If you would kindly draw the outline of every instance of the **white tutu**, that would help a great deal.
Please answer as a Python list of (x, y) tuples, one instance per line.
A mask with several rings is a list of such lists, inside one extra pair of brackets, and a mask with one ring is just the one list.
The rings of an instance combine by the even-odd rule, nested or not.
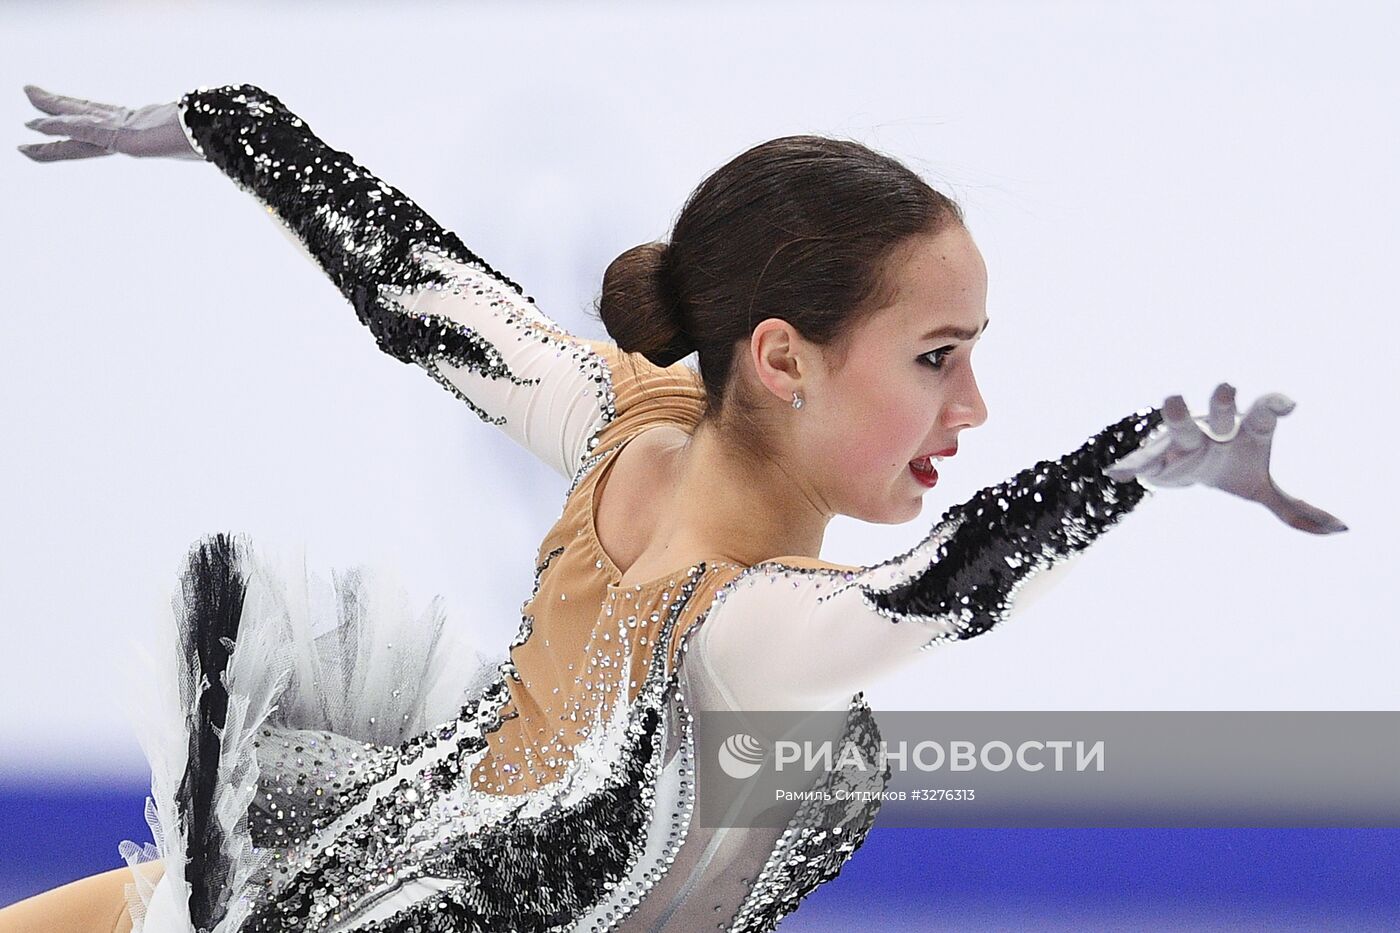
[[(248, 892), (265, 882), (267, 866), (291, 845), (282, 836), (289, 812), (313, 822), (344, 800), (368, 762), (391, 757), (399, 743), (451, 719), (500, 675), (506, 651), (490, 657), (448, 633), (439, 597), (416, 613), (392, 569), (359, 567), (324, 578), (309, 571), (301, 551), (288, 560), (252, 547), (244, 537), (209, 536), (192, 546), (179, 590), (172, 599), (173, 629), (160, 641), (152, 667), (131, 690), (138, 738), (152, 769), (151, 792), (145, 812), (153, 843), (122, 842), (118, 850), (133, 872), (126, 893), (135, 933), (197, 933), (193, 915), (219, 917), (211, 933), (237, 930), (248, 913)], [(159, 857), (165, 872), (154, 886), (141, 865)]]

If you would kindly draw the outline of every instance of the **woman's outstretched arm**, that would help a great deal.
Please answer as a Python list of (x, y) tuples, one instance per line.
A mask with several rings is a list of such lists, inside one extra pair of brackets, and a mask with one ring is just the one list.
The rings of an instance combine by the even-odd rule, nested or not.
[[(1277, 416), (1293, 407), (1281, 394), (1264, 396), (1241, 421), (1236, 415), (1232, 388), (1222, 384), (1212, 401), (1212, 418), (1193, 419), (1178, 395), (1161, 408), (1143, 409), (1105, 427), (1065, 456), (1038, 463), (948, 509), (919, 544), (904, 554), (868, 568), (793, 568), (775, 560), (752, 567), (719, 592), (690, 647), (730, 693), (729, 701), (738, 709), (821, 709), (837, 698), (848, 697), (937, 644), (974, 637), (994, 629), (1025, 604), (1026, 591), (1039, 588), (1153, 493), (1138, 477), (1158, 486), (1209, 485), (1268, 506), (1290, 525), (1318, 534), (1346, 530), (1333, 515), (1280, 493), (1268, 473), (1268, 455)], [(1204, 419), (1214, 425), (1209, 436), (1200, 429)]]
[(345, 296), (384, 352), (404, 362), (418, 365), (486, 422), (496, 425), (567, 478), (573, 478), (607, 427), (623, 413), (618, 396), (632, 396), (619, 383), (637, 380), (639, 370), (660, 369), (619, 351), (609, 342), (575, 338), (542, 313), (520, 286), (487, 263), (404, 194), (316, 136), (308, 124), (273, 95), (251, 84), (195, 89), (173, 103), (134, 110), (54, 95), (32, 86), (25, 91), (39, 109), (56, 116), (27, 124), (41, 132), (73, 136), (61, 142), (20, 148), (35, 161), (69, 160), (120, 151), (130, 155), (206, 159), (257, 200)]

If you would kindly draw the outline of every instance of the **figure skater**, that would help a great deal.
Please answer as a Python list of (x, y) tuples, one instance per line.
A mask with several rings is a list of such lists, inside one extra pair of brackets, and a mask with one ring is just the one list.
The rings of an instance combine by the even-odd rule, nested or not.
[[(146, 933), (771, 930), (864, 842), (880, 801), (801, 801), (781, 829), (698, 826), (694, 711), (838, 710), (842, 741), (869, 750), (879, 737), (861, 689), (935, 645), (989, 632), (1051, 576), (1158, 488), (1203, 484), (1264, 505), (1287, 525), (1318, 535), (1346, 530), (1334, 516), (1282, 492), (1268, 473), (1273, 430), (1294, 403), (1274, 392), (1238, 414), (1232, 387), (1221, 383), (1198, 418), (1178, 395), (1119, 418), (1058, 459), (1042, 461), (946, 510), (918, 546), (874, 566), (842, 566), (819, 558), (826, 524), (837, 514), (890, 525), (914, 519), (963, 433), (987, 419), (970, 354), (987, 327), (985, 266), (957, 205), (897, 161), (855, 143), (811, 135), (771, 139), (733, 158), (692, 192), (666, 243), (646, 243), (620, 255), (605, 272), (598, 311), (614, 343), (575, 337), (402, 193), (320, 139), (274, 95), (250, 84), (197, 89), (170, 103), (132, 109), (24, 89), (43, 116), (26, 125), (62, 140), (18, 147), (38, 163), (123, 154), (209, 161), (258, 201), (338, 288), (385, 353), (421, 368), (477, 416), (526, 446), (570, 483), (560, 516), (535, 554), (535, 580), (507, 659), (443, 707), (426, 696), (442, 675), (360, 676), (389, 655), (397, 672), (431, 670), (440, 617), (416, 629), (365, 578), (337, 579), (332, 599), (307, 597), (305, 581), (273, 569), (244, 537), (214, 533), (191, 547), (176, 596), (163, 703), (151, 711), (151, 844), (122, 844), (129, 866), (77, 881), (0, 910), (0, 930), (142, 931)], [(833, 771), (817, 782), (881, 786), (885, 776)], [(699, 373), (681, 361), (698, 350)]]

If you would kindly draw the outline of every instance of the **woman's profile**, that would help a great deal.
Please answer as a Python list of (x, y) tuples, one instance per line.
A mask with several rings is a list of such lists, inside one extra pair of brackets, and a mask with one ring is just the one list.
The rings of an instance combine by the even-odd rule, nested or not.
[[(838, 514), (887, 525), (916, 519), (943, 463), (989, 415), (973, 372), (972, 351), (988, 327), (986, 267), (959, 206), (896, 160), (852, 141), (796, 135), (759, 143), (712, 173), (690, 195), (667, 240), (622, 253), (605, 271), (598, 310), (611, 341), (577, 338), (406, 196), (321, 139), (274, 95), (248, 84), (192, 90), (175, 102), (134, 109), (24, 89), (43, 116), (27, 125), (61, 140), (19, 148), (38, 163), (123, 154), (210, 162), (258, 201), (339, 290), (385, 353), (421, 368), (474, 415), (529, 449), (570, 483), (560, 516), (534, 555), (534, 583), (507, 659), (458, 682), (442, 656), (440, 616), (411, 617), (370, 578), (347, 576), (322, 589), (275, 565), (246, 537), (213, 533), (190, 547), (176, 598), (163, 704), (149, 727), (152, 845), (124, 847), (129, 867), (78, 881), (0, 910), (0, 930), (180, 931), (769, 930), (841, 867), (868, 834), (879, 805), (795, 803), (781, 829), (701, 826), (691, 817), (710, 789), (696, 781), (695, 711), (844, 711), (838, 742), (862, 745), (878, 739), (861, 690), (933, 645), (983, 634), (1026, 605), (1028, 594), (1161, 488), (1202, 484), (1263, 505), (1288, 526), (1319, 535), (1347, 530), (1335, 516), (1281, 491), (1268, 472), (1273, 431), (1293, 402), (1274, 392), (1237, 411), (1233, 387), (1222, 383), (1197, 418), (1181, 396), (1125, 413), (1058, 458), (1043, 460), (945, 510), (918, 545), (873, 566), (840, 565), (820, 558), (826, 525)], [(450, 703), (432, 698), (446, 679)]]

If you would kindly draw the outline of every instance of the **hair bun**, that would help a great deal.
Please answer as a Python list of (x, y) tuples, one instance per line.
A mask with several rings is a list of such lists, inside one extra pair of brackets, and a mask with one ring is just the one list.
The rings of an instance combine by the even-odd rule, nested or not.
[(669, 366), (695, 350), (686, 332), (672, 264), (674, 258), (669, 243), (651, 242), (629, 249), (614, 260), (606, 270), (597, 311), (608, 333), (622, 350), (642, 354), (658, 366)]

